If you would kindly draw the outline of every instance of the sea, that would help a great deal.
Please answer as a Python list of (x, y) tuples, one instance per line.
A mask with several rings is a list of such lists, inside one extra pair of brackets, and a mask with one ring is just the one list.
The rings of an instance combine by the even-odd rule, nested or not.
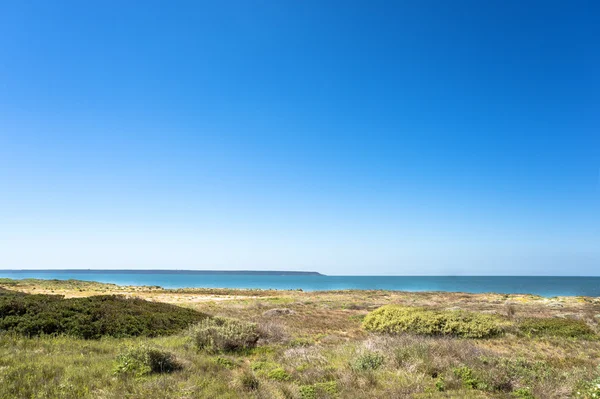
[(94, 281), (119, 285), (158, 286), (165, 288), (236, 288), (316, 291), (329, 290), (387, 290), (416, 292), (423, 291), (434, 291), (476, 293), (532, 294), (546, 297), (563, 296), (600, 296), (600, 277), (528, 276), (354, 276), (326, 275), (308, 272), (237, 272), (182, 270), (0, 270), (0, 278), (22, 279), (26, 278)]

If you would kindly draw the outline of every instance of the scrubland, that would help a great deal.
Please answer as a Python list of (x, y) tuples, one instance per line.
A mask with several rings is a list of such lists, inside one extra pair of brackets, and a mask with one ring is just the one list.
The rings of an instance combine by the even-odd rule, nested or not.
[(545, 298), (529, 295), (391, 292), (387, 291), (341, 291), (313, 292), (262, 290), (201, 289), (164, 290), (159, 287), (125, 287), (89, 282), (0, 279), (0, 398), (398, 398), (600, 398), (600, 298), (575, 297)]

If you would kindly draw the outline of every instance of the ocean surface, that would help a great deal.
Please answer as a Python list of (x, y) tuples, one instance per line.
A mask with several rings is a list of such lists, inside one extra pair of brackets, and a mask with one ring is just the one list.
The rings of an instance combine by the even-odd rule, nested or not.
[(202, 287), (213, 288), (301, 289), (307, 291), (353, 289), (367, 290), (374, 289), (409, 291), (436, 291), (482, 293), (486, 292), (503, 293), (517, 293), (534, 294), (548, 297), (557, 296), (600, 296), (600, 277), (474, 276), (328, 276), (315, 273), (282, 274), (275, 272), (256, 273), (244, 272), (221, 272), (146, 270), (0, 270), (0, 278), (23, 279), (27, 278), (50, 279), (72, 279), (110, 283), (121, 285), (139, 285), (160, 286), (166, 288)]

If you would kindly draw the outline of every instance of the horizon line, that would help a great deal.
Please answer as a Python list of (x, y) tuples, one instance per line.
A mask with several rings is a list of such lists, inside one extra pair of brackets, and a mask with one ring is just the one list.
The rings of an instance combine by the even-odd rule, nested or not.
[(427, 275), (407, 274), (326, 274), (317, 271), (293, 270), (263, 270), (241, 269), (215, 270), (217, 269), (106, 269), (84, 268), (46, 269), (0, 269), (0, 272), (68, 272), (72, 271), (87, 272), (167, 272), (189, 272), (212, 273), (273, 273), (296, 274), (310, 274), (328, 277), (578, 277), (583, 278), (587, 277), (598, 278), (600, 275), (551, 275), (547, 274), (531, 275), (525, 275), (473, 274), (466, 275), (458, 274), (431, 274)]

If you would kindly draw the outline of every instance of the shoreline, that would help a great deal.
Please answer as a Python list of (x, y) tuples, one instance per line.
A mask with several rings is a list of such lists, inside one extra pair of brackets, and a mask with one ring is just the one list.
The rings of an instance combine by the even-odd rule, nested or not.
[(159, 292), (175, 294), (203, 294), (209, 296), (232, 295), (244, 297), (251, 296), (266, 296), (303, 293), (308, 294), (344, 294), (377, 293), (426, 295), (430, 294), (443, 295), (493, 296), (510, 297), (523, 297), (551, 301), (573, 299), (600, 303), (600, 296), (578, 295), (563, 295), (547, 296), (531, 293), (526, 293), (479, 292), (435, 290), (413, 290), (371, 289), (350, 288), (346, 289), (325, 289), (305, 290), (301, 288), (292, 289), (280, 288), (195, 287), (168, 288), (157, 285), (137, 285), (110, 283), (91, 280), (67, 279), (19, 278), (12, 278), (0, 277), (0, 288), (11, 289), (10, 287), (25, 287), (33, 285), (52, 286), (51, 290), (76, 288), (87, 287), (94, 287), (112, 291), (124, 292), (150, 292), (155, 293)]
[(557, 316), (562, 317), (580, 314), (586, 307), (600, 307), (600, 297), (568, 296), (546, 297), (528, 294), (475, 293), (433, 291), (416, 292), (383, 290), (343, 290), (313, 291), (266, 289), (192, 288), (181, 288), (173, 289), (156, 286), (131, 286), (79, 280), (58, 280), (30, 279), (16, 280), (0, 278), (0, 288), (30, 294), (61, 295), (67, 298), (76, 298), (103, 295), (119, 295), (138, 298), (155, 302), (160, 302), (192, 307), (199, 305), (207, 305), (220, 303), (243, 304), (250, 302), (266, 304), (276, 302), (284, 304), (291, 303), (302, 303), (307, 301), (341, 303), (368, 302), (373, 304), (362, 308), (369, 309), (389, 303), (397, 303), (412, 306), (428, 307), (444, 309), (462, 309), (479, 312), (503, 314), (507, 306), (520, 306), (530, 310), (536, 308), (540, 316)]

